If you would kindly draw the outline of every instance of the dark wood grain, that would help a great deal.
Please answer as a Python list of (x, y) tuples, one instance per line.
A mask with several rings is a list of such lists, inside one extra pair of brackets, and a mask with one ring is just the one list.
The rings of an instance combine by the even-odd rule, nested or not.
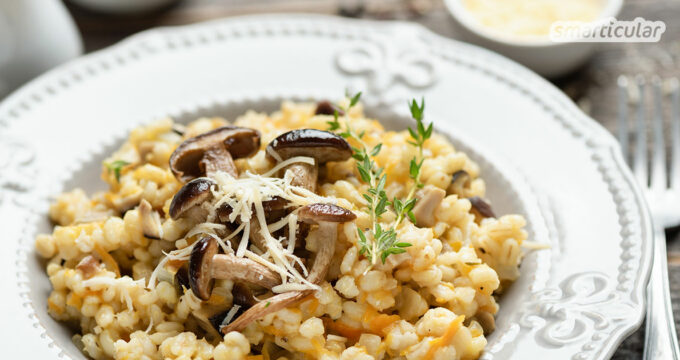
[[(90, 52), (110, 45), (136, 32), (154, 27), (179, 25), (219, 18), (258, 13), (294, 13), (307, 12), (377, 19), (393, 19), (415, 21), (437, 33), (454, 38), (459, 38), (441, 0), (354, 0), (350, 1), (322, 0), (181, 0), (164, 9), (143, 15), (116, 17), (93, 13), (69, 4), (70, 9), (84, 37), (86, 50)], [(552, 82), (560, 88), (585, 111), (611, 131), (615, 131), (617, 114), (617, 92), (616, 82), (619, 75), (636, 75), (669, 77), (680, 75), (680, 0), (628, 0), (619, 18), (628, 20), (640, 16), (647, 19), (665, 21), (667, 29), (660, 43), (644, 44), (608, 44), (600, 45), (595, 55), (587, 65), (570, 75)], [(680, 319), (680, 231), (668, 231), (669, 261), (672, 297), (674, 302), (676, 327)], [(644, 326), (630, 336), (615, 353), (613, 359), (641, 359), (644, 335)]]

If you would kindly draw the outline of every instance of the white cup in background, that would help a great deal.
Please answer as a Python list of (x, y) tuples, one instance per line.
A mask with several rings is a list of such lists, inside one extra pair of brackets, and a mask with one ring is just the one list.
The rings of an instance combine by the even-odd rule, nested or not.
[(60, 0), (0, 0), (0, 98), (29, 80), (61, 63), (78, 56), (82, 53), (82, 41), (75, 25), (67, 10)]
[(178, 0), (69, 0), (73, 3), (90, 10), (102, 13), (126, 15), (125, 14), (143, 13), (159, 9), (168, 6), (173, 3), (180, 1)]

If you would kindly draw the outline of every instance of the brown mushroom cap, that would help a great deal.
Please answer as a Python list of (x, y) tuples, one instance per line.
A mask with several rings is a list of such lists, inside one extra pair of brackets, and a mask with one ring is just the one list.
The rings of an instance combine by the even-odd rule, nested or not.
[(474, 196), (467, 199), (471, 202), (473, 209), (477, 211), (482, 217), (491, 218), (495, 218), (496, 216), (490, 204), (485, 200), (478, 196)]
[(77, 264), (76, 269), (81, 271), (84, 279), (88, 279), (95, 275), (99, 271), (100, 267), (100, 263), (93, 255), (89, 255), (85, 257)]
[(315, 115), (334, 115), (336, 111), (340, 117), (341, 116), (344, 115), (344, 111), (340, 109), (333, 105), (330, 101), (324, 100), (319, 102), (318, 101), (315, 111)]
[(215, 184), (215, 182), (208, 178), (197, 178), (185, 184), (174, 196), (170, 205), (169, 212), (172, 219), (177, 219), (190, 209), (195, 206), (202, 203), (212, 197), (211, 186)]
[(138, 208), (141, 220), (142, 226), (142, 231), (145, 237), (152, 239), (161, 239), (161, 226), (162, 228), (161, 218), (158, 212), (154, 211), (151, 204), (145, 199), (142, 199)]
[(285, 133), (277, 137), (268, 144), (267, 151), (267, 157), (272, 160), (271, 152), (277, 153), (281, 158), (286, 159), (297, 156), (307, 156), (315, 158), (318, 165), (330, 161), (344, 161), (351, 157), (352, 153), (351, 147), (344, 138), (330, 132), (313, 129), (297, 129)]
[(339, 206), (331, 204), (316, 203), (314, 204), (306, 205), (298, 210), (298, 218), (300, 221), (312, 224), (317, 224), (323, 222), (343, 223), (356, 219), (356, 215), (351, 211)]
[[(262, 205), (266, 216), (269, 217), (270, 214), (275, 213), (286, 208), (289, 204), (289, 201), (283, 198), (278, 196), (274, 196), (269, 200), (262, 201)], [(231, 206), (225, 203), (220, 206), (216, 211), (216, 213), (220, 221), (227, 222), (233, 210)], [(251, 211), (255, 212), (254, 205)]]
[(189, 270), (189, 283), (192, 290), (197, 297), (203, 300), (209, 300), (214, 284), (214, 279), (212, 275), (212, 263), (213, 257), (218, 251), (218, 245), (216, 240), (211, 237), (207, 236), (200, 239), (194, 246), (190, 255)]
[(244, 308), (252, 306), (258, 303), (257, 299), (250, 288), (246, 285), (240, 282), (235, 282), (232, 289), (233, 304), (242, 306)]
[(452, 174), (451, 185), (454, 185), (459, 183), (462, 184), (470, 181), (470, 176), (468, 172), (464, 170), (458, 170)]
[(232, 126), (224, 126), (189, 139), (180, 144), (170, 157), (170, 168), (177, 178), (183, 181), (187, 181), (197, 177), (206, 175), (205, 163), (202, 161), (207, 154), (212, 149), (222, 149), (229, 153), (232, 158), (236, 158), (247, 157), (255, 153), (260, 148), (260, 135), (259, 131), (247, 128)]

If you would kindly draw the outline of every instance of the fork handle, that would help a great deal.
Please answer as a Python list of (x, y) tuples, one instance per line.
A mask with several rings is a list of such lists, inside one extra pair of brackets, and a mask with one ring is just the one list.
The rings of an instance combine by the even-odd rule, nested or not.
[(654, 252), (653, 264), (647, 291), (647, 310), (644, 355), (643, 360), (663, 359), (680, 360), (680, 351), (677, 338), (670, 296), (667, 260), (665, 230), (661, 227), (655, 225)]

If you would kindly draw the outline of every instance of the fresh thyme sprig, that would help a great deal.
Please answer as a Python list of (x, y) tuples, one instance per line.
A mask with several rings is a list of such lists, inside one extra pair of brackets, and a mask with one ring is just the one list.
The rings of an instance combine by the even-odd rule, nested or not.
[[(423, 146), (425, 142), (432, 135), (432, 123), (427, 128), (423, 122), (424, 100), (419, 105), (414, 99), (409, 105), (412, 117), (417, 121), (416, 129), (408, 129), (412, 139), (409, 143), (418, 148), (418, 156), (410, 160), (409, 176), (414, 182), (406, 199), (402, 200), (395, 197), (392, 201), (389, 200), (384, 189), (386, 181), (386, 175), (383, 168), (377, 166), (374, 159), (381, 151), (382, 144), (378, 144), (370, 149), (363, 139), (364, 132), (357, 134), (351, 127), (348, 116), (348, 111), (357, 104), (361, 96), (361, 92), (352, 96), (345, 94), (350, 101), (346, 108), (339, 107), (345, 113), (343, 123), (340, 122), (339, 111), (335, 111), (333, 120), (328, 122), (330, 131), (336, 131), (341, 136), (348, 139), (354, 139), (360, 147), (353, 147), (353, 157), (357, 163), (357, 169), (362, 180), (370, 186), (363, 196), (367, 203), (367, 212), (370, 216), (372, 228), (365, 232), (361, 229), (357, 229), (359, 239), (360, 253), (368, 258), (372, 264), (367, 270), (378, 263), (378, 258), (384, 264), (388, 255), (404, 253), (411, 244), (406, 242), (398, 242), (396, 229), (407, 216), (414, 224), (416, 220), (412, 211), (416, 203), (415, 190), (423, 186), (420, 180), (420, 169), (423, 163)], [(382, 216), (391, 205), (397, 216), (396, 221), (385, 229), (380, 222)]]
[[(416, 203), (415, 194), (416, 190), (425, 186), (420, 182), (421, 168), (424, 161), (424, 155), (423, 151), (425, 142), (431, 137), (433, 129), (433, 124), (431, 123), (426, 127), (423, 120), (424, 116), (425, 103), (423, 97), (419, 105), (414, 98), (409, 104), (409, 108), (413, 119), (416, 120), (416, 129), (408, 128), (409, 133), (412, 139), (409, 143), (417, 148), (418, 152), (418, 156), (411, 159), (409, 167), (409, 176), (413, 181), (413, 185), (409, 191), (406, 199), (402, 204), (393, 206), (397, 212), (397, 218), (395, 222), (395, 229), (403, 220), (405, 214), (415, 224), (416, 220), (412, 210)], [(400, 201), (394, 199), (395, 204)], [(402, 209), (405, 211), (397, 211), (397, 209)]]
[(122, 160), (116, 160), (109, 163), (104, 163), (109, 172), (113, 172), (115, 176), (117, 182), (120, 182), (120, 177), (122, 168), (130, 164), (129, 162)]

